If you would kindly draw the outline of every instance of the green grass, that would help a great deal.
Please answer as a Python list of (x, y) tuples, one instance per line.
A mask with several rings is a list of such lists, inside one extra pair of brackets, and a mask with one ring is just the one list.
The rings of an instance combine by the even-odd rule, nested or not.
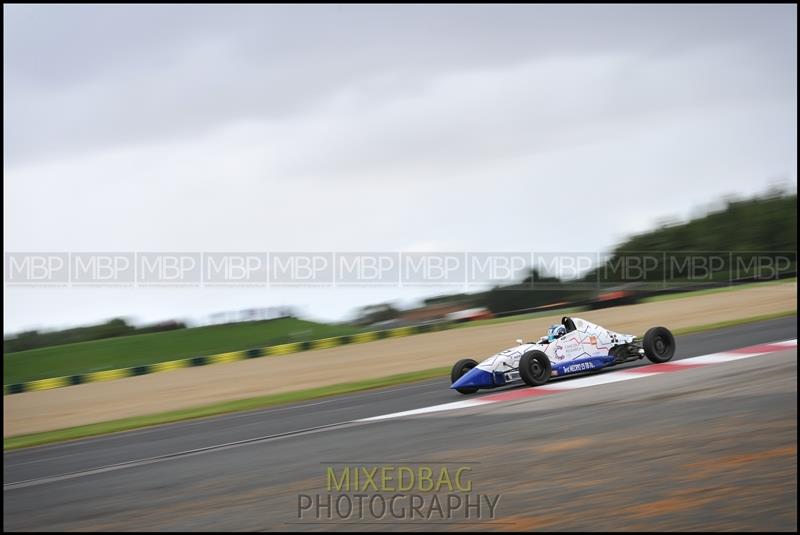
[[(366, 380), (340, 384), (280, 394), (257, 397), (213, 404), (195, 408), (109, 421), (39, 433), (4, 438), (4, 450), (8, 450), (76, 439), (158, 425), (184, 420), (200, 418), (234, 412), (252, 410), (380, 388), (419, 381), (439, 377), (446, 377), (450, 370), (448, 366)], [(677, 336), (796, 315), (796, 310), (685, 328), (674, 331)]]
[(450, 367), (426, 369), (425, 370), (348, 383), (339, 384), (305, 390), (218, 403), (200, 407), (116, 420), (45, 432), (4, 438), (4, 450), (8, 450), (76, 439), (158, 425), (179, 421), (263, 408), (358, 392), (445, 376), (450, 371)]
[(285, 343), (352, 334), (361, 330), (347, 325), (331, 325), (291, 318), (282, 318), (273, 320), (201, 327), (68, 344), (5, 354), (3, 358), (3, 374), (4, 384), (8, 384), (83, 373), (136, 366), (197, 356), (201, 356)]
[[(201, 356), (285, 343), (352, 334), (362, 330), (346, 325), (331, 325), (289, 318), (275, 320), (213, 326), (137, 335), (55, 346), (6, 354), (3, 360), (3, 383), (10, 384), (48, 378), (137, 366), (197, 356)], [(584, 308), (570, 307), (458, 324), (458, 328), (469, 328), (523, 320), (546, 316), (556, 316), (581, 312)], [(734, 291), (758, 285), (796, 283), (796, 279), (765, 282), (647, 298), (644, 302), (683, 298), (711, 293)]]

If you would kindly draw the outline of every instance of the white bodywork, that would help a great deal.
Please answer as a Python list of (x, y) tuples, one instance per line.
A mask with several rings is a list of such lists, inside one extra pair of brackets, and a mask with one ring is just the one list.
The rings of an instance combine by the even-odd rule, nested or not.
[(520, 357), (532, 348), (545, 352), (551, 362), (555, 376), (565, 372), (572, 373), (599, 367), (591, 363), (591, 357), (607, 357), (611, 348), (618, 345), (633, 342), (635, 336), (614, 332), (582, 319), (573, 317), (576, 329), (549, 343), (546, 340), (534, 343), (525, 343), (502, 351), (482, 361), (476, 368), (492, 373), (500, 372), (504, 374), (506, 383), (520, 379), (518, 371)]

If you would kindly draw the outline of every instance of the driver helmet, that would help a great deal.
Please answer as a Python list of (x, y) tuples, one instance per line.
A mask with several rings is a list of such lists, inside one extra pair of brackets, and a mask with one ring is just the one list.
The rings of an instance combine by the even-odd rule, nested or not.
[(552, 342), (559, 338), (567, 333), (565, 325), (559, 324), (553, 324), (548, 330), (547, 339), (548, 337), (548, 342)]

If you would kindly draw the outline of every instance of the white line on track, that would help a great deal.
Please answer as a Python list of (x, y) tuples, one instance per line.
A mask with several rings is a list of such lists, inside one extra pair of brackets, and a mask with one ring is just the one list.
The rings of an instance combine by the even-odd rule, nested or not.
[[(231, 413), (214, 415), (191, 421), (177, 422), (168, 422), (143, 429), (117, 432), (109, 435), (72, 440), (62, 443), (15, 450), (3, 453), (4, 457), (22, 456), (29, 453), (53, 450), (96, 443), (143, 435), (161, 431), (168, 426), (172, 430), (206, 424), (222, 418), (229, 420), (258, 416), (270, 413), (290, 411), (316, 406), (334, 403), (341, 400), (340, 396), (299, 405), (250, 410), (239, 413)], [(352, 397), (365, 397), (427, 387), (429, 382), (436, 379), (431, 379), (419, 384), (407, 385), (396, 388), (362, 392), (355, 392), (348, 395)], [(80, 454), (82, 452), (77, 452), (48, 458), (41, 460), (26, 461), (14, 463), (17, 466), (64, 458)]]
[[(426, 407), (414, 410), (388, 414), (357, 420), (357, 422), (376, 421), (415, 415), (453, 410), (469, 407), (512, 400), (517, 400), (540, 395), (544, 393), (555, 393), (629, 380), (657, 376), (666, 372), (662, 371), (648, 372), (646, 365), (644, 367), (584, 377), (567, 381), (557, 381), (533, 389), (523, 390), (509, 390), (497, 394), (475, 399), (473, 403), (456, 402)], [(735, 351), (717, 353), (668, 362), (664, 364), (699, 366), (735, 361), (797, 347), (796, 340), (784, 341), (743, 348)]]
[(537, 387), (540, 390), (545, 390), (562, 391), (582, 388), (611, 383), (639, 378), (652, 375), (651, 373), (629, 372), (618, 371), (597, 375), (574, 379), (567, 381), (560, 381)]
[(763, 352), (755, 353), (744, 353), (722, 352), (713, 354), (706, 355), (684, 359), (678, 361), (665, 363), (670, 365), (677, 364), (685, 364), (702, 365), (722, 363), (748, 358), (764, 354)]
[[(370, 422), (382, 421), (401, 417), (453, 410), (484, 405), (504, 401), (505, 394), (514, 399), (524, 398), (529, 392), (531, 397), (545, 393), (555, 393), (629, 380), (661, 375), (665, 372), (646, 373), (646, 367), (640, 371), (619, 371), (596, 376), (585, 377), (565, 382), (559, 381), (535, 389), (506, 391), (499, 394), (485, 397), (442, 404), (405, 411), (303, 429), (178, 452), (153, 457), (93, 468), (75, 472), (4, 484), (3, 492), (29, 487), (162, 462), (175, 459), (215, 452), (248, 445), (336, 429), (340, 429)], [(724, 352), (674, 361), (676, 365), (685, 364), (702, 365), (715, 364), (734, 361), (780, 351), (797, 347), (795, 339), (752, 347), (753, 352), (747, 352), (748, 348), (743, 348), (735, 352)], [(776, 347), (767, 351), (760, 350), (766, 345)], [(306, 405), (324, 403), (324, 401)]]
[(307, 428), (299, 430), (258, 437), (216, 445), (166, 454), (153, 457), (135, 460), (73, 472), (21, 481), (3, 484), (3, 492), (17, 489), (30, 487), (92, 475), (148, 465), (176, 459), (181, 459), (202, 454), (221, 451), (248, 445), (315, 433), (333, 429), (339, 429), (357, 425), (357, 421), (347, 421)]
[(354, 421), (361, 422), (366, 422), (382, 420), (392, 418), (437, 412), (464, 408), (486, 404), (491, 402), (483, 401), (479, 398), (472, 400), (466, 400), (437, 405), (382, 415), (360, 419)]

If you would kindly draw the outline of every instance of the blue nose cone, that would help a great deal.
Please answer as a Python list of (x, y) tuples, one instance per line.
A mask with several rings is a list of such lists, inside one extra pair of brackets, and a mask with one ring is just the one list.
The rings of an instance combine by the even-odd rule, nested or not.
[(475, 367), (470, 370), (451, 385), (451, 389), (466, 387), (476, 387), (481, 388), (494, 386), (493, 373)]

